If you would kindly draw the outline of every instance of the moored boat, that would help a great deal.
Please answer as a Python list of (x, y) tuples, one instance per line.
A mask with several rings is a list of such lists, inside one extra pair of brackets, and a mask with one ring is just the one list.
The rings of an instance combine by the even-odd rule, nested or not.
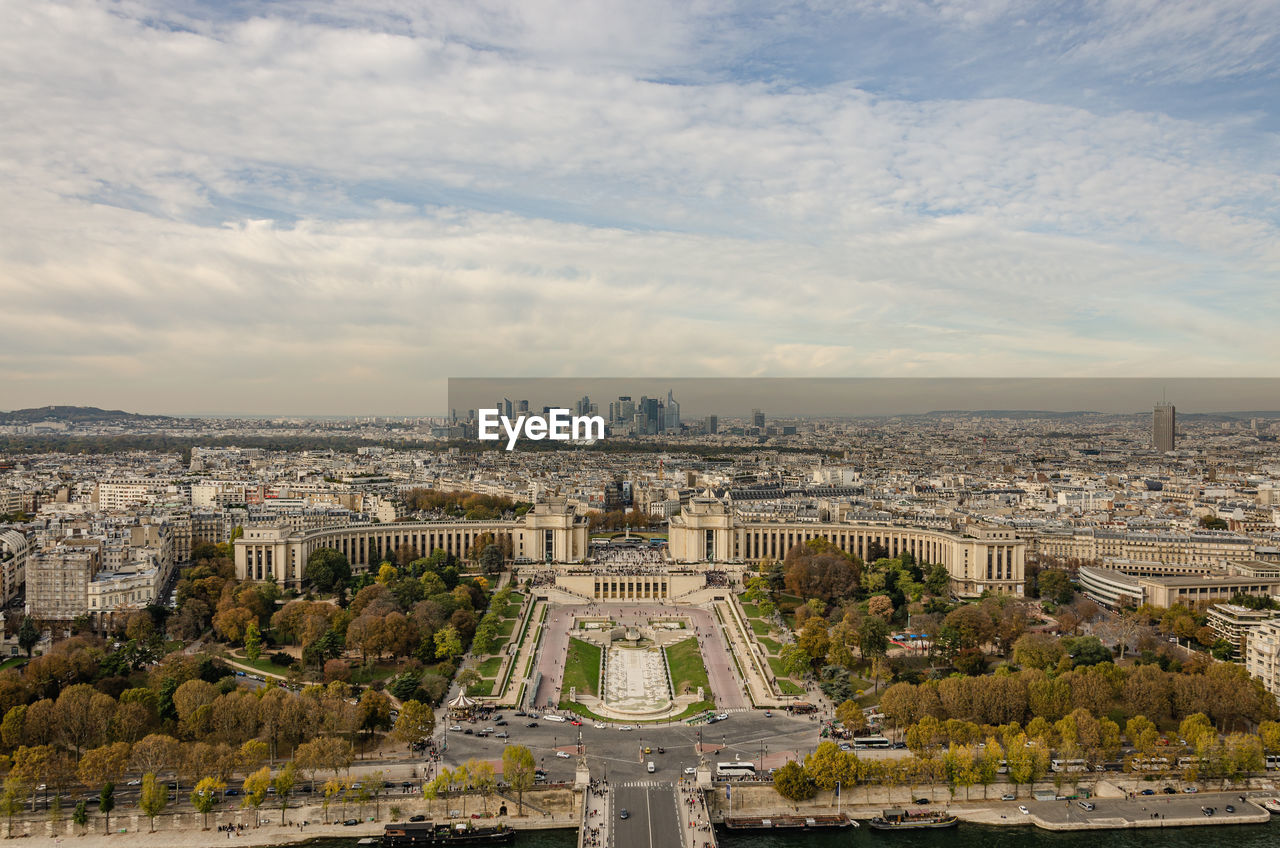
[(1270, 812), (1280, 814), (1280, 798), (1270, 798), (1261, 802), (1261, 805)]
[(925, 809), (912, 810), (900, 809), (885, 809), (881, 816), (874, 817), (868, 823), (873, 829), (882, 830), (932, 829), (954, 827), (958, 822), (957, 816), (944, 811), (933, 811)]
[(381, 848), (419, 848), (423, 846), (480, 846), (509, 844), (514, 840), (515, 830), (506, 824), (476, 826), (466, 823), (451, 825), (426, 822), (395, 823), (386, 825), (381, 840)]

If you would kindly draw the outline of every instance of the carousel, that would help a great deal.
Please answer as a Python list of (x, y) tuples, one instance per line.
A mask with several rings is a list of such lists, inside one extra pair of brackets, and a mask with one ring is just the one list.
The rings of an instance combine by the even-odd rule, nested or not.
[(476, 700), (466, 695), (465, 690), (460, 690), (457, 696), (447, 704), (451, 717), (458, 718), (468, 718), (479, 704)]

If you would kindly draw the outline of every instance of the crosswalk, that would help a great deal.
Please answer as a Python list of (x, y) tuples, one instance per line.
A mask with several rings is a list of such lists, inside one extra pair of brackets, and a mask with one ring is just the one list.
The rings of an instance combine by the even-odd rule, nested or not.
[(659, 788), (674, 789), (673, 784), (667, 781), (651, 780), (641, 780), (637, 781), (629, 781), (620, 783), (619, 786), (623, 788)]

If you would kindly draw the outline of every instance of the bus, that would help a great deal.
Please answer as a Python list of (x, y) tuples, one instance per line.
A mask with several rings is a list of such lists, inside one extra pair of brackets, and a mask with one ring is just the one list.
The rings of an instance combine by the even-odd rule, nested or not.
[(1265, 768), (1271, 770), (1280, 769), (1280, 755), (1267, 755), (1265, 758)]
[(1050, 765), (1050, 770), (1054, 772), (1081, 772), (1088, 771), (1088, 767), (1084, 759), (1052, 759)]
[(890, 740), (882, 736), (867, 736), (865, 737), (857, 737), (852, 740), (853, 746), (855, 750), (864, 749), (881, 749), (890, 748), (891, 744)]
[(1168, 758), (1164, 757), (1149, 757), (1135, 756), (1130, 761), (1130, 767), (1131, 771), (1163, 772), (1170, 770), (1170, 762)]
[(755, 777), (756, 772), (754, 763), (745, 761), (730, 761), (717, 763), (716, 772), (716, 777), (731, 779), (738, 779), (751, 778)]

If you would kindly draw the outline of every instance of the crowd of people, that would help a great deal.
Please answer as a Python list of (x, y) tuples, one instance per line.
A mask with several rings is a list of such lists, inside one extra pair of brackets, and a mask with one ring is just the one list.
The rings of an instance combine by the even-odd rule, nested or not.
[[(704, 795), (693, 782), (682, 779), (679, 785), (680, 800), (685, 806), (689, 828), (694, 831), (694, 837), (687, 842), (697, 847), (701, 843), (701, 848), (712, 848), (712, 826)], [(708, 834), (704, 838), (698, 834)]]
[(591, 779), (588, 789), (588, 796), (587, 831), (582, 842), (590, 848), (604, 848), (606, 835), (604, 829), (604, 825), (606, 821), (607, 778)]

